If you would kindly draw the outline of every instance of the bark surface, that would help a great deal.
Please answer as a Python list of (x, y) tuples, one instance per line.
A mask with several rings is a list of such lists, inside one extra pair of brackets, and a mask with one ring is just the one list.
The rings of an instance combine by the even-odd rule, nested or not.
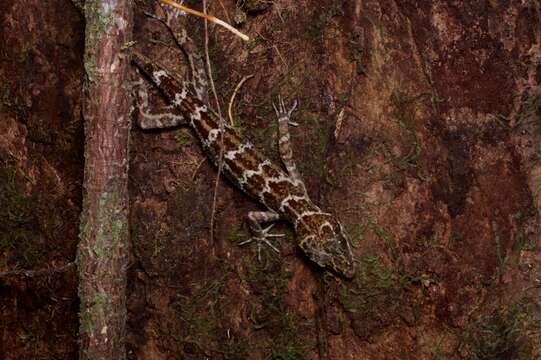
[(85, 122), (85, 161), (83, 206), (80, 229), (80, 242), (77, 253), (77, 261), (79, 277), (80, 319), (79, 335), (80, 339), (79, 359), (122, 359), (126, 357), (125, 347), (126, 325), (126, 289), (128, 257), (128, 214), (129, 208), (128, 185), (128, 146), (130, 123), (129, 83), (127, 58), (121, 51), (131, 38), (132, 0), (90, 0), (85, 2), (86, 29), (85, 36), (85, 64), (86, 76), (84, 116)]

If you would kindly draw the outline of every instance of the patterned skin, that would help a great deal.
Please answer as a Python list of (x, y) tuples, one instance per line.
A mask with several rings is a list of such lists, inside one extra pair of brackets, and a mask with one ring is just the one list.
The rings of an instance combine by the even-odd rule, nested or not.
[(165, 110), (158, 114), (152, 114), (148, 109), (148, 94), (143, 83), (139, 81), (139, 124), (142, 129), (165, 128), (181, 125), (188, 125), (193, 129), (209, 159), (217, 166), (220, 152), (221, 136), (223, 134), (223, 171), (233, 184), (266, 207), (267, 211), (249, 212), (248, 219), (253, 237), (243, 243), (256, 242), (258, 246), (258, 254), (262, 243), (277, 251), (268, 238), (284, 235), (268, 233), (272, 226), (263, 229), (261, 224), (283, 219), (293, 224), (298, 240), (298, 245), (311, 261), (346, 278), (350, 278), (354, 275), (355, 269), (352, 253), (348, 239), (341, 225), (335, 217), (323, 211), (311, 201), (293, 159), (288, 126), (291, 122), (290, 118), (296, 104), (288, 111), (281, 100), (275, 108), (279, 123), (279, 149), (286, 171), (272, 162), (258, 151), (251, 142), (241, 137), (235, 129), (226, 124), (220, 125), (218, 116), (208, 107), (207, 88), (207, 78), (203, 62), (190, 39), (184, 34), (177, 38), (177, 42), (181, 45), (186, 54), (192, 69), (192, 81), (179, 82), (162, 67), (137, 52), (132, 51), (132, 61), (161, 93), (170, 104)]

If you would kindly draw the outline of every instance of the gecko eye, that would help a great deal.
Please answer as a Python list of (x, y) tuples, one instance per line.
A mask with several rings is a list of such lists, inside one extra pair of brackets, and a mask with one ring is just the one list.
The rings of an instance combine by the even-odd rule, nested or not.
[(347, 278), (353, 277), (355, 270), (353, 257), (348, 238), (340, 223), (334, 218), (329, 221), (328, 226), (322, 226), (322, 231), (325, 232), (325, 239), (327, 251), (331, 256), (328, 266), (335, 272)]
[(325, 221), (321, 223), (317, 229), (316, 235), (310, 235), (305, 237), (300, 241), (299, 245), (308, 258), (322, 267), (330, 270), (346, 278), (350, 278), (354, 276), (355, 269), (352, 252), (346, 235), (338, 221), (332, 217), (328, 217)]
[(333, 227), (329, 222), (326, 222), (320, 227), (319, 232), (320, 236), (321, 236), (326, 239), (327, 238), (332, 238), (334, 234), (335, 236), (336, 234), (336, 232)]
[(314, 262), (320, 266), (325, 268), (329, 266), (331, 258), (330, 254), (326, 252), (322, 245), (321, 241), (317, 236), (309, 235), (300, 241), (299, 246), (310, 260)]

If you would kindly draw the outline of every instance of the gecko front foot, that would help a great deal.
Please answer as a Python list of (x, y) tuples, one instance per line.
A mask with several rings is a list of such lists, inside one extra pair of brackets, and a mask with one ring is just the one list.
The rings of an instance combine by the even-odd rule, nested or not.
[(278, 99), (278, 106), (274, 103), (272, 104), (276, 114), (279, 122), (285, 122), (290, 125), (292, 126), (296, 126), (300, 125), (298, 123), (291, 120), (291, 116), (292, 114), (296, 109), (298, 105), (298, 104), (297, 100), (294, 100), (293, 104), (289, 110), (287, 109), (285, 104), (281, 96), (279, 96)]
[(251, 230), (256, 234), (249, 239), (238, 244), (241, 246), (254, 242), (257, 244), (258, 260), (261, 261), (261, 249), (263, 245), (266, 245), (278, 254), (279, 250), (270, 242), (269, 238), (282, 237), (286, 234), (273, 234), (269, 233), (270, 229), (275, 225), (272, 224), (264, 229), (256, 230)]
[(271, 225), (263, 229), (261, 224), (275, 221), (279, 220), (279, 216), (276, 212), (272, 211), (253, 211), (248, 213), (248, 223), (251, 231), (253, 235), (250, 239), (240, 243), (239, 245), (243, 245), (254, 242), (257, 244), (258, 258), (261, 261), (261, 249), (263, 244), (269, 247), (277, 253), (280, 251), (269, 241), (269, 238), (282, 237), (286, 235), (282, 234), (271, 234), (270, 231), (274, 224)]

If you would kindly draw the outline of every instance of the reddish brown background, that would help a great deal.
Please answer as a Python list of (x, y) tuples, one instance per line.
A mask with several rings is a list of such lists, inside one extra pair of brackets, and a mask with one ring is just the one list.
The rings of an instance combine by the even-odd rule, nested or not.
[[(189, 129), (144, 133), (134, 128), (131, 146), (131, 224), (132, 246), (128, 301), (129, 320), (128, 357), (132, 359), (297, 359), (540, 359), (540, 294), (541, 122), (539, 85), (541, 78), (541, 8), (537, 1), (420, 2), (406, 1), (252, 1), (212, 0), (210, 12), (238, 27), (253, 39), (247, 44), (221, 29), (210, 26), (210, 58), (223, 112), (236, 85), (247, 74), (255, 75), (241, 90), (235, 103), (236, 125), (273, 159), (277, 160), (276, 127), (272, 106), (278, 95), (301, 101), (294, 118), (301, 126), (292, 130), (295, 155), (314, 201), (338, 215), (351, 235), (360, 267), (356, 278), (347, 284), (319, 272), (296, 251), (290, 226), (281, 223), (276, 230), (289, 234), (280, 244), (280, 256), (267, 252), (259, 263), (254, 248), (236, 246), (249, 235), (243, 223), (246, 212), (259, 206), (224, 181), (218, 191), (215, 244), (208, 237), (215, 170), (205, 159)], [(83, 133), (80, 109), (83, 79), (84, 21), (71, 1), (2, 1), (0, 9), (0, 271), (58, 267), (74, 260), (81, 203)], [(7, 276), (0, 277), (0, 357), (7, 359), (73, 359), (77, 353), (77, 279), (73, 271), (39, 277)], [(152, 39), (169, 41), (163, 28), (143, 17), (142, 10), (156, 10), (139, 0), (134, 34), (138, 46), (171, 67), (180, 68), (182, 59), (174, 50), (149, 45)], [(204, 34), (200, 20), (181, 21), (200, 45)]]

